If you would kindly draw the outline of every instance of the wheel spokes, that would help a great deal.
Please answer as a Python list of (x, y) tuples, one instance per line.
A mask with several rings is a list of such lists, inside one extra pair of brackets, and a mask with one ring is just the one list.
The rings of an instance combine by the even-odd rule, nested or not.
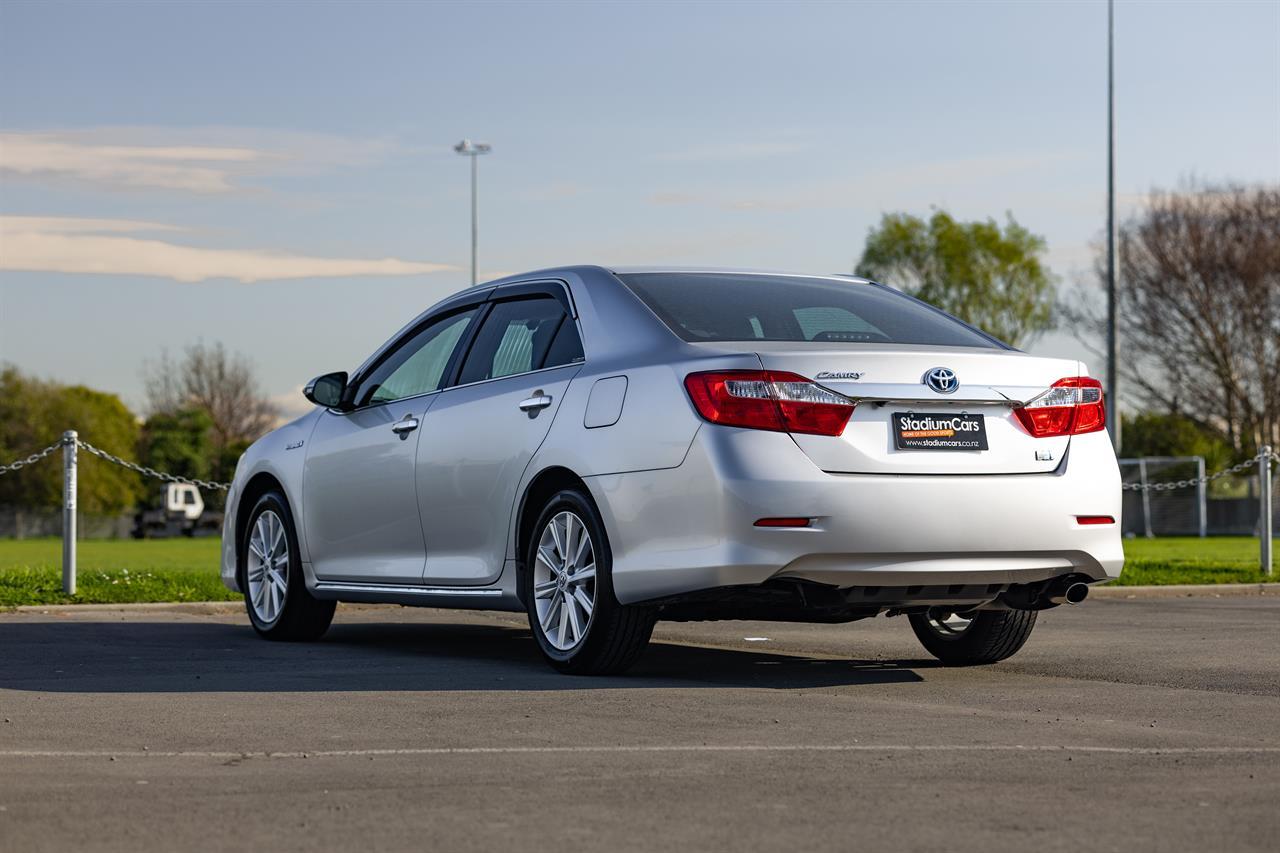
[(584, 583), (588, 580), (594, 579), (595, 575), (595, 568), (593, 563), (570, 575), (567, 582), (572, 585), (576, 585)]
[(593, 601), (582, 588), (574, 589), (573, 598), (582, 609), (584, 613), (589, 620), (593, 610)]
[(289, 556), (287, 539), (282, 519), (273, 511), (263, 511), (255, 521), (252, 534), (247, 545), (249, 555), (246, 576), (250, 602), (254, 613), (261, 622), (271, 623), (281, 614), (288, 592), (288, 574)]
[(555, 649), (566, 651), (578, 645), (587, 635), (594, 610), (596, 565), (594, 548), (589, 529), (580, 516), (571, 511), (561, 511), (552, 516), (542, 530), (534, 552), (534, 563), (532, 567), (532, 602), (535, 618), (535, 627), (540, 629), (542, 637)]

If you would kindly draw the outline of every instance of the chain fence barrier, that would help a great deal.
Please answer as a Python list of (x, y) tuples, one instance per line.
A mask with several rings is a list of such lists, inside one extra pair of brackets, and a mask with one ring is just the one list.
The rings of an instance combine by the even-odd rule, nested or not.
[(1261, 462), (1269, 459), (1280, 463), (1280, 453), (1274, 452), (1268, 447), (1252, 457), (1223, 470), (1197, 477), (1158, 483), (1125, 483), (1121, 485), (1122, 490), (1131, 491), (1168, 491), (1200, 485), (1206, 485), (1218, 479), (1242, 472), (1247, 469), (1255, 467)]
[[(230, 488), (230, 484), (185, 477), (155, 470), (150, 467), (131, 462), (77, 438), (75, 440), (76, 446), (102, 459), (138, 473), (167, 482), (192, 485), (205, 489), (226, 491)], [(36, 453), (8, 464), (0, 464), (0, 475), (16, 471), (40, 461), (57, 450), (64, 447), (68, 442), (62, 440)]]
[[(61, 448), (64, 455), (63, 538), (63, 587), (68, 594), (75, 594), (76, 510), (77, 451), (81, 449), (103, 460), (143, 475), (171, 483), (187, 484), (206, 489), (227, 491), (231, 484), (184, 477), (164, 472), (123, 459), (80, 439), (75, 431), (69, 429), (60, 440), (41, 450), (7, 464), (0, 464), (0, 477), (38, 463)], [(1124, 483), (1121, 487), (1123, 491), (1167, 492), (1196, 486), (1202, 488), (1209, 483), (1256, 466), (1260, 485), (1258, 534), (1261, 541), (1261, 567), (1264, 574), (1271, 575), (1272, 501), (1271, 464), (1280, 462), (1280, 452), (1266, 445), (1255, 456), (1220, 471), (1196, 477), (1157, 483)]]

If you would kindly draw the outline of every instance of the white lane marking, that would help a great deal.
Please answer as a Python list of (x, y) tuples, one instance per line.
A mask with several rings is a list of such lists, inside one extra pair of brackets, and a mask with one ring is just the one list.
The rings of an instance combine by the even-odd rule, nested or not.
[(121, 757), (223, 759), (248, 758), (282, 758), (480, 755), (629, 753), (667, 753), (908, 752), (930, 753), (957, 752), (1087, 753), (1148, 756), (1175, 755), (1255, 755), (1280, 753), (1280, 746), (1152, 747), (1123, 747), (1080, 745), (1000, 745), (943, 744), (929, 745), (882, 744), (820, 744), (816, 745), (637, 745), (494, 747), (461, 747), (275, 751), (221, 751), (93, 750), (0, 750), (0, 758), (117, 758)]
[(744, 641), (749, 642), (765, 642), (772, 641), (767, 637), (743, 637)]

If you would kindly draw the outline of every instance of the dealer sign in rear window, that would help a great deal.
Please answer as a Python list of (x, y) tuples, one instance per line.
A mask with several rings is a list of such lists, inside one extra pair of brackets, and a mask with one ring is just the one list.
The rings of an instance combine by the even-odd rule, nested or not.
[(988, 445), (983, 415), (971, 414), (896, 412), (892, 416), (895, 447), (900, 450), (988, 450)]

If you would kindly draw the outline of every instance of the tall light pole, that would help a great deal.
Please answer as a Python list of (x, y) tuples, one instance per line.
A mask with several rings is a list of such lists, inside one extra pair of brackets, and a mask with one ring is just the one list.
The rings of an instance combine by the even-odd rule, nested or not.
[(1107, 419), (1114, 448), (1119, 453), (1121, 442), (1117, 358), (1118, 342), (1117, 337), (1116, 261), (1115, 170), (1114, 83), (1114, 27), (1113, 0), (1108, 0), (1107, 79), (1107, 255), (1106, 269), (1107, 281), (1107, 368), (1106, 390), (1112, 415)]
[(464, 139), (454, 146), (455, 153), (470, 157), (471, 163), (471, 286), (477, 284), (477, 247), (478, 225), (477, 202), (477, 162), (478, 156), (491, 152), (491, 146), (486, 143), (473, 142), (469, 139)]

